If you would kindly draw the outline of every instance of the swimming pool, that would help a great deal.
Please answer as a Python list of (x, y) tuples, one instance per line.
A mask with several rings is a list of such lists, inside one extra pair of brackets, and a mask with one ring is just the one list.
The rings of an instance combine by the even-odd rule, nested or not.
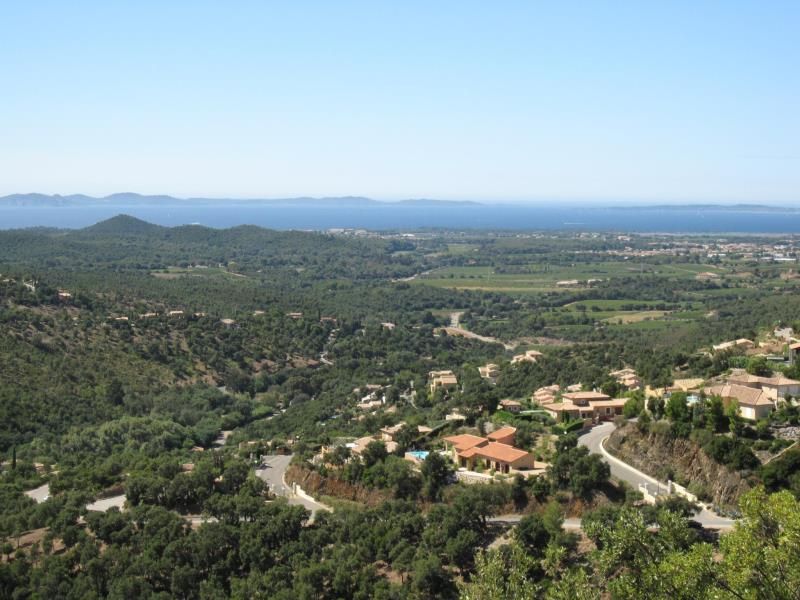
[(413, 451), (410, 451), (406, 453), (412, 456), (416, 459), (420, 461), (424, 461), (427, 457), (429, 453), (428, 451), (424, 451), (417, 450)]

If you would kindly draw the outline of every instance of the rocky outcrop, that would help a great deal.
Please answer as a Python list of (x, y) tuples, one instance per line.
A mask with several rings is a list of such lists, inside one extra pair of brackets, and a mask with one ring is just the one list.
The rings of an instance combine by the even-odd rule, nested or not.
[(718, 463), (708, 456), (700, 446), (689, 439), (675, 438), (658, 433), (641, 432), (635, 424), (630, 423), (614, 431), (606, 443), (606, 449), (613, 455), (639, 470), (665, 482), (669, 479), (688, 487), (700, 497), (706, 496), (713, 504), (726, 507), (736, 505), (740, 495), (750, 489), (750, 482), (740, 473), (732, 470)]
[(307, 493), (317, 498), (321, 496), (328, 496), (361, 503), (372, 506), (378, 505), (391, 498), (391, 493), (385, 490), (370, 489), (362, 486), (352, 484), (332, 476), (323, 476), (316, 471), (300, 465), (291, 465), (284, 476), (288, 484), (296, 483)]

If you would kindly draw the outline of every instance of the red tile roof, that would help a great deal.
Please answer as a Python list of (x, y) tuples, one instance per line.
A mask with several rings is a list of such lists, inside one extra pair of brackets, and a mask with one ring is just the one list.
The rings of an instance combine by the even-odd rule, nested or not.
[(495, 431), (491, 433), (486, 436), (491, 440), (496, 440), (508, 437), (516, 433), (516, 428), (509, 426), (505, 426), (500, 429)]
[(471, 447), (469, 456), (465, 456), (465, 453), (459, 454), (467, 458), (475, 455), (492, 460), (509, 463), (513, 462), (530, 454), (523, 450), (508, 445), (495, 442), (491, 442), (485, 446), (472, 448)]
[(461, 434), (459, 435), (451, 436), (444, 438), (444, 441), (453, 445), (458, 453), (461, 451), (488, 443), (488, 439), (470, 434)]

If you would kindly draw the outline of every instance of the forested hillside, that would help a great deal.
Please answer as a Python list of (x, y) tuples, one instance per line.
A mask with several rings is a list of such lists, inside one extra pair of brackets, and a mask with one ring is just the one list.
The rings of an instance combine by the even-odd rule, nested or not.
[[(778, 325), (793, 326), (800, 307), (794, 263), (764, 260), (777, 244), (789, 255), (795, 240), (687, 238), (601, 234), (425, 231), (376, 234), (277, 232), (248, 226), (219, 230), (195, 226), (166, 228), (121, 216), (82, 230), (0, 231), (0, 598), (180, 597), (185, 598), (479, 598), (665, 597), (683, 589), (675, 564), (698, 576), (690, 597), (726, 597), (738, 577), (736, 547), (689, 522), (694, 510), (681, 500), (643, 507), (639, 492), (609, 478), (608, 465), (577, 442), (581, 421), (556, 422), (531, 397), (544, 386), (602, 391), (625, 400), (625, 416), (639, 416), (637, 434), (670, 447), (701, 448), (720, 470), (733, 469), (787, 531), (795, 529), (790, 495), (758, 496), (760, 487), (797, 494), (797, 451), (765, 425), (743, 423), (710, 398), (698, 409), (649, 401), (645, 393), (679, 378), (714, 378), (735, 366), (751, 366), (740, 351), (709, 353), (710, 345), (729, 339), (762, 337)], [(441, 439), (454, 433), (487, 434), (506, 425), (516, 428), (516, 443), (546, 466), (535, 478), (492, 478), (492, 485), (457, 484)], [(275, 456), (293, 454), (292, 476), (315, 485), (335, 511), (314, 516), (289, 504), (255, 472), (262, 455)], [(757, 527), (764, 517), (748, 499), (746, 524), (731, 540), (767, 546), (775, 541)], [(626, 367), (635, 368), (644, 389), (628, 392), (609, 372)], [(376, 439), (355, 456), (355, 441), (397, 427), (394, 451)], [(123, 511), (89, 512), (88, 503), (125, 493)], [(429, 371), (451, 370), (459, 385), (446, 389), (431, 389)], [(798, 424), (797, 407), (787, 406), (774, 417), (785, 430)], [(750, 577), (744, 597), (789, 597), (754, 593), (761, 580)], [(512, 414), (499, 403), (515, 399), (526, 410)], [(412, 448), (427, 455), (417, 464), (403, 458)], [(478, 373), (487, 362), (498, 366), (492, 380)], [(541, 353), (536, 360), (513, 360), (528, 349)], [(798, 366), (780, 366), (780, 374), (797, 377)], [(640, 551), (659, 558), (656, 565), (638, 560)], [(711, 556), (720, 557), (725, 568), (714, 574)], [(47, 483), (46, 497), (25, 496)], [(780, 540), (779, 552), (797, 548)], [(510, 524), (496, 516), (514, 512)], [(483, 553), (493, 541), (502, 549)]]

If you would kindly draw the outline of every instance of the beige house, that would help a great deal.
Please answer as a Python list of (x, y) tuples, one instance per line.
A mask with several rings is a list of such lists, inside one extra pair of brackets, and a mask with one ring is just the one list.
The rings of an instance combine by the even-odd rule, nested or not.
[(731, 383), (726, 383), (705, 388), (706, 395), (720, 396), (726, 403), (732, 400), (736, 400), (738, 404), (740, 416), (745, 419), (753, 421), (757, 421), (768, 416), (775, 407), (774, 400), (770, 398), (764, 390), (752, 387)]
[(635, 370), (630, 368), (625, 368), (620, 370), (610, 372), (609, 375), (615, 379), (617, 383), (629, 390), (636, 390), (642, 387), (641, 382)]
[(522, 354), (514, 355), (511, 361), (511, 364), (517, 364), (523, 362), (531, 362), (535, 363), (538, 359), (545, 355), (542, 353), (535, 350), (528, 350)]
[(597, 392), (569, 392), (562, 395), (562, 402), (550, 404), (543, 407), (555, 420), (560, 421), (571, 419), (586, 419), (594, 421), (609, 420), (622, 413), (624, 406), (628, 402), (626, 398), (611, 399), (608, 395)]
[(346, 445), (354, 455), (361, 455), (370, 443), (375, 441), (382, 442), (385, 446), (388, 453), (392, 453), (396, 451), (398, 447), (397, 443), (393, 441), (386, 441), (376, 436), (366, 436), (353, 441), (355, 442), (347, 443)]
[(522, 408), (522, 404), (518, 401), (510, 399), (505, 399), (498, 402), (501, 409), (505, 410), (511, 413), (519, 413)]
[(788, 396), (796, 396), (800, 394), (800, 381), (794, 380), (780, 375), (769, 377), (762, 377), (749, 374), (745, 371), (741, 370), (735, 370), (728, 379), (728, 383), (736, 384), (763, 390), (769, 397), (774, 400)]
[(429, 385), (431, 394), (435, 393), (438, 388), (447, 389), (457, 386), (457, 379), (454, 373), (449, 370), (442, 370), (440, 371), (431, 371), (429, 374)]
[(594, 414), (593, 408), (586, 406), (579, 406), (571, 402), (556, 402), (543, 407), (545, 411), (557, 421), (562, 421), (576, 419), (592, 419)]
[(532, 401), (540, 405), (550, 404), (556, 401), (556, 397), (560, 392), (560, 386), (556, 384), (547, 386), (537, 389), (532, 396)]
[(479, 373), (481, 378), (494, 382), (499, 375), (499, 366), (493, 363), (489, 363), (485, 365), (478, 367)]

